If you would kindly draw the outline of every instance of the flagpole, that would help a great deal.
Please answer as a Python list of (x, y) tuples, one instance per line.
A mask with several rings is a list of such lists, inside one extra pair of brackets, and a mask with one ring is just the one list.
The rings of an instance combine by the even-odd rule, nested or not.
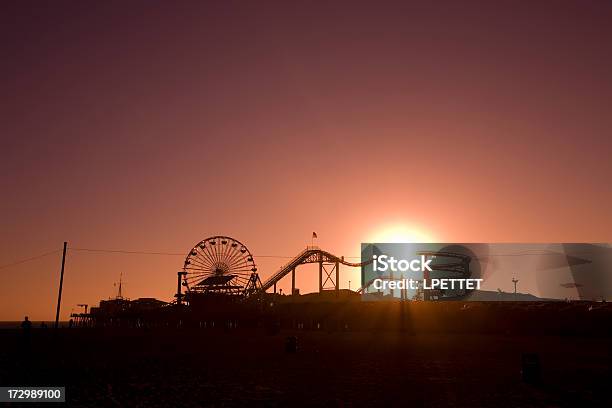
[(317, 233), (313, 231), (312, 233), (311, 240), (311, 246), (314, 247), (314, 239), (319, 237), (315, 234)]

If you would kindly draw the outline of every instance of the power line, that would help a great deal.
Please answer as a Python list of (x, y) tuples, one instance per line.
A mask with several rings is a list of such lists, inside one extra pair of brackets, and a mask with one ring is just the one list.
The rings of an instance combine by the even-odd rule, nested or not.
[(31, 261), (38, 259), (60, 252), (60, 250), (54, 250), (49, 252), (48, 252), (38, 255), (25, 259), (8, 264), (7, 264), (0, 266), (0, 270), (8, 267), (14, 266)]
[(184, 253), (158, 252), (150, 251), (139, 251), (117, 250), (103, 249), (81, 248), (69, 248), (69, 250), (74, 251), (92, 252), (107, 253), (135, 254), (142, 255), (155, 255), (176, 256), (185, 256)]
[[(174, 256), (185, 256), (185, 253), (166, 252), (152, 251), (143, 251), (121, 250), (104, 249), (86, 248), (69, 248), (69, 250), (73, 251), (101, 253), (113, 253), (139, 255), (151, 255)], [(269, 255), (253, 255), (254, 257), (261, 258), (278, 258), (291, 259), (295, 256)], [(361, 258), (353, 256), (354, 257), (344, 257), (347, 258)]]
[[(87, 248), (69, 248), (70, 251), (85, 252), (98, 253), (140, 255), (175, 256), (180, 256), (184, 257), (186, 253), (171, 252), (149, 251), (117, 250), (109, 249)], [(11, 263), (0, 266), (0, 270), (38, 259), (60, 252), (60, 250), (55, 250)], [(523, 252), (502, 254), (489, 254), (488, 257), (511, 256), (540, 255), (546, 255), (555, 254), (551, 251), (547, 251), (537, 252), (528, 250)], [(292, 259), (294, 256), (274, 255), (253, 255), (254, 257), (261, 258)], [(359, 259), (362, 257), (356, 256), (345, 256), (344, 259)]]
[[(68, 247), (69, 251), (83, 252), (100, 253), (117, 254), (140, 255), (174, 256), (180, 256), (184, 257), (186, 253), (171, 252), (149, 251), (118, 250), (112, 249), (88, 248), (76, 248)], [(55, 250), (11, 263), (0, 266), (0, 269), (2, 269), (17, 265), (44, 257), (53, 254), (60, 252), (62, 250)], [(295, 256), (271, 255), (253, 255), (254, 257), (261, 258), (274, 258), (291, 259)], [(347, 258), (361, 258), (354, 256), (352, 257), (348, 256)]]

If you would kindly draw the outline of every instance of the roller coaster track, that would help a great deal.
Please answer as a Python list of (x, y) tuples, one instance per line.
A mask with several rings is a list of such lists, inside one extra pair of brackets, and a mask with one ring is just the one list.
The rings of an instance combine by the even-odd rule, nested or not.
[[(276, 283), (300, 265), (311, 263), (337, 263), (352, 267), (360, 267), (372, 263), (373, 260), (356, 263), (345, 261), (343, 257), (339, 257), (316, 246), (307, 246), (304, 250), (297, 255), (284, 265), (274, 274), (261, 284), (256, 292), (262, 293), (273, 287)], [(469, 264), (471, 260), (469, 256), (461, 254), (444, 252), (435, 252), (421, 251), (418, 255), (456, 259), (459, 261), (455, 262), (439, 263), (433, 265), (433, 270), (449, 272), (457, 274), (462, 277), (470, 277)], [(365, 289), (373, 283), (374, 278), (360, 288), (356, 293), (363, 293)], [(382, 279), (389, 279), (386, 276)]]
[(284, 265), (274, 274), (262, 283), (259, 292), (264, 292), (274, 286), (277, 282), (288, 274), (298, 266), (303, 264), (314, 263), (337, 263), (352, 267), (359, 267), (371, 263), (371, 260), (366, 262), (358, 263), (349, 262), (344, 260), (344, 257), (339, 257), (315, 246), (309, 246)]

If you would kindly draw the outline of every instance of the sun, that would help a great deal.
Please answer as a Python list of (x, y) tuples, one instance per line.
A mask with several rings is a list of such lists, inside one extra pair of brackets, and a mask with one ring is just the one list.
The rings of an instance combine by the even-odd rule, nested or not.
[(409, 243), (430, 242), (434, 242), (433, 236), (423, 228), (412, 225), (398, 223), (394, 223), (380, 227), (370, 234), (366, 242), (391, 243)]

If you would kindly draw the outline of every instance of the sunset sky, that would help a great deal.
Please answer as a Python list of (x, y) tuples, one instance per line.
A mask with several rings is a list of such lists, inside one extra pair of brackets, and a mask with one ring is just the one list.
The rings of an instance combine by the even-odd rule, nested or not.
[[(338, 255), (358, 256), (361, 241), (400, 239), (451, 242), (612, 242), (612, 3), (603, 1), (481, 2), (244, 2), (4, 1), (0, 6), (1, 77), (0, 144), (0, 320), (54, 318), (61, 253), (16, 265), (4, 266), (57, 249), (67, 240), (70, 247), (185, 254), (200, 240), (217, 233), (234, 237), (248, 245), (264, 279), (309, 243), (312, 231), (318, 232), (317, 244)], [(113, 283), (124, 273), (126, 296), (172, 299), (183, 255), (135, 255), (68, 251), (62, 319), (79, 303), (93, 304), (114, 294)], [(306, 293), (319, 285), (313, 268), (301, 268), (297, 286)], [(358, 288), (359, 270), (343, 269), (340, 286)]]

